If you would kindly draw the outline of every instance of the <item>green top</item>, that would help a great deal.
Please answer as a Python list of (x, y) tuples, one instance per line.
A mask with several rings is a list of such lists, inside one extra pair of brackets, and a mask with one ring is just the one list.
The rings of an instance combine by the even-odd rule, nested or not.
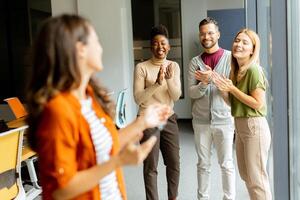
[[(267, 85), (265, 76), (262, 69), (259, 65), (255, 64), (251, 66), (250, 66), (245, 75), (239, 82), (235, 83), (235, 86), (241, 91), (248, 95), (250, 95), (251, 92), (257, 88), (261, 88), (266, 91), (266, 85)], [(232, 116), (237, 117), (259, 117), (266, 116), (267, 112), (267, 109), (266, 104), (260, 109), (258, 110), (251, 108), (240, 101), (237, 98), (230, 94), (231, 110)]]

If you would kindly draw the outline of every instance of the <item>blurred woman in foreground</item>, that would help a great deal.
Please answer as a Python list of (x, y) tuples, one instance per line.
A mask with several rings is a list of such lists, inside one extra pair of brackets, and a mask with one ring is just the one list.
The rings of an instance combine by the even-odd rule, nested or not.
[(155, 144), (156, 138), (152, 137), (140, 146), (136, 145), (144, 129), (157, 126), (165, 123), (169, 115), (170, 107), (158, 104), (153, 105), (147, 109), (145, 113), (123, 129), (118, 132), (112, 120), (113, 116), (114, 105), (109, 98), (105, 89), (95, 82), (91, 77), (97, 72), (103, 70), (102, 59), (102, 48), (93, 26), (86, 20), (79, 16), (73, 15), (64, 15), (48, 19), (43, 25), (37, 39), (34, 50), (33, 71), (29, 87), (28, 100), (30, 115), (28, 120), (29, 126), (29, 140), (33, 149), (38, 153), (39, 161), (40, 176), (43, 192), (43, 199), (102, 199), (126, 200), (125, 187), (121, 167), (125, 165), (133, 165), (141, 163)]

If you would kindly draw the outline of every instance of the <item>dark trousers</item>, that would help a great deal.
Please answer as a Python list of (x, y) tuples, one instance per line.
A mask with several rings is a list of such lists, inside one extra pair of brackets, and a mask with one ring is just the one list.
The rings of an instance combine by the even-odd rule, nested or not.
[(153, 135), (157, 136), (157, 141), (155, 145), (152, 150), (144, 161), (144, 166), (143, 171), (144, 177), (144, 181), (146, 193), (146, 200), (158, 200), (157, 179), (157, 169), (159, 157), (159, 148), (161, 151), (164, 163), (166, 167), (166, 172), (168, 188), (168, 197), (171, 198), (177, 197), (178, 193), (178, 188), (180, 171), (179, 144), (179, 131), (176, 118), (178, 117), (174, 113), (168, 120), (166, 125), (164, 127), (162, 131), (157, 128), (146, 129), (144, 132), (144, 135), (141, 141), (142, 142), (146, 140)]

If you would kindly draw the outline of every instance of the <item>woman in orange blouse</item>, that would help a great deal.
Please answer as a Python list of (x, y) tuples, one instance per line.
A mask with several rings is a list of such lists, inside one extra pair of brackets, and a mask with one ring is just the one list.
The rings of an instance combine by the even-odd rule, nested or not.
[(47, 20), (43, 25), (38, 36), (34, 49), (33, 69), (28, 91), (29, 119), (29, 140), (32, 147), (39, 155), (39, 162), (40, 176), (43, 192), (43, 199), (126, 199), (124, 182), (121, 167), (125, 165), (133, 165), (141, 163), (152, 148), (156, 140), (152, 137), (140, 146), (135, 145), (140, 138), (144, 129), (157, 126), (165, 122), (170, 112), (170, 107), (162, 105), (154, 105), (149, 107), (144, 114), (123, 129), (117, 131), (112, 120), (114, 105), (108, 97), (106, 90), (96, 83), (92, 77), (94, 73), (103, 69), (102, 60), (102, 49), (94, 29), (88, 21), (76, 15), (62, 15)]

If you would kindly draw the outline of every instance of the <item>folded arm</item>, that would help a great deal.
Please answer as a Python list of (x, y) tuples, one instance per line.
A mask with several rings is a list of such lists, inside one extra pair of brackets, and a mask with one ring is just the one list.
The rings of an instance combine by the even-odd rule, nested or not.
[(134, 98), (137, 104), (140, 105), (152, 96), (160, 86), (158, 83), (154, 83), (154, 84), (146, 88), (145, 87), (145, 75), (140, 66), (138, 65), (137, 64), (134, 74)]
[(214, 74), (214, 78), (213, 79), (215, 83), (215, 84), (221, 92), (225, 94), (226, 93), (230, 92), (233, 96), (246, 105), (254, 109), (258, 110), (258, 109), (262, 108), (265, 103), (265, 90), (259, 87), (250, 92), (250, 95), (247, 94), (238, 89), (232, 82), (231, 80), (225, 77), (223, 77), (219, 75)]
[(231, 90), (230, 89), (230, 93), (243, 103), (252, 108), (256, 110), (258, 110), (262, 108), (265, 103), (265, 91), (261, 88), (257, 88), (250, 92), (250, 95), (248, 95), (238, 89), (237, 87), (233, 86)]

